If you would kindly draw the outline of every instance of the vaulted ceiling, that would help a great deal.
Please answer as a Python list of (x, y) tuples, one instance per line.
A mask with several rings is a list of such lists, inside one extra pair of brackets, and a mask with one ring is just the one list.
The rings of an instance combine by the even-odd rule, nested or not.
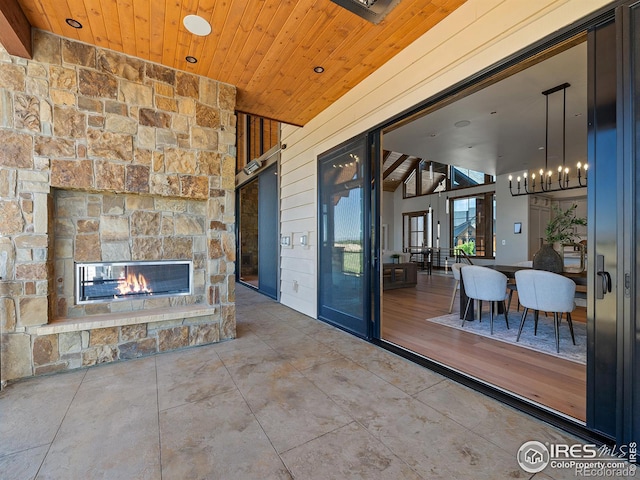
[[(237, 109), (243, 112), (302, 126), (462, 4), (466, 0), (401, 0), (379, 24), (373, 24), (328, 0), (29, 0), (3, 0), (0, 4), (0, 42), (13, 54), (27, 56), (30, 48), (25, 34), (31, 26), (63, 36), (232, 84), (238, 88)], [(209, 36), (197, 36), (187, 32), (182, 19), (189, 14), (198, 14), (211, 24), (213, 31)], [(65, 22), (70, 17), (84, 26), (75, 30)], [(194, 56), (198, 61), (193, 65), (186, 61), (185, 56)], [(324, 68), (323, 74), (313, 72), (318, 65)]]

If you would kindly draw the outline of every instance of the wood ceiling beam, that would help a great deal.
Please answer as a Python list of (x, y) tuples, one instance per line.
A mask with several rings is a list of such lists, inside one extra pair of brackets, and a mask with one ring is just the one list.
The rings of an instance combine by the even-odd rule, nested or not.
[(32, 59), (31, 25), (18, 3), (17, 0), (0, 0), (0, 42), (10, 55)]
[(403, 154), (387, 169), (384, 171), (383, 176), (383, 180), (385, 179), (395, 171), (395, 169), (399, 167), (409, 156)]

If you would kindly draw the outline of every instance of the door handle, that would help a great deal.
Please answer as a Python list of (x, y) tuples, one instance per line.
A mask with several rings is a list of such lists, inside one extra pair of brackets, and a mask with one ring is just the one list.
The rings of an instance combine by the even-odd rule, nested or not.
[(598, 281), (595, 282), (595, 287), (596, 299), (603, 299), (605, 294), (612, 292), (612, 278), (609, 272), (605, 270), (605, 264), (603, 255), (596, 255), (596, 263), (595, 268)]
[(612, 289), (612, 281), (611, 277), (609, 273), (605, 271), (598, 271), (597, 274), (601, 278), (602, 284), (602, 289), (603, 293), (611, 293)]

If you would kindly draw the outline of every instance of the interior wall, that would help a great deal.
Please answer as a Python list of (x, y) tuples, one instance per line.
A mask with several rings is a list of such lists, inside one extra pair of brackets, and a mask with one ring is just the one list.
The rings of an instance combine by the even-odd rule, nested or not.
[[(495, 263), (501, 265), (507, 265), (529, 260), (528, 255), (528, 240), (530, 231), (529, 224), (529, 196), (512, 197), (509, 191), (508, 182), (508, 175), (497, 176), (496, 189), (496, 235), (497, 247)], [(514, 225), (517, 221), (522, 224), (521, 234), (514, 234)]]
[(607, 0), (542, 0), (535, 2), (517, 2), (505, 0), (469, 0), (441, 22), (303, 127), (283, 126), (281, 140), (289, 146), (282, 154), (281, 173), (281, 232), (309, 231), (310, 244), (307, 249), (297, 248), (283, 249), (281, 267), (281, 303), (311, 316), (317, 316), (316, 290), (317, 286), (317, 192), (316, 163), (318, 155), (406, 110), (566, 26), (611, 2)]

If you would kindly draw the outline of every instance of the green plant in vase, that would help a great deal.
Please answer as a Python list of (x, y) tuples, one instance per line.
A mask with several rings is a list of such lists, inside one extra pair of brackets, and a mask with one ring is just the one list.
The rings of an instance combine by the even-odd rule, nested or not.
[(553, 216), (547, 225), (545, 231), (545, 239), (547, 243), (552, 245), (558, 243), (562, 244), (573, 243), (579, 236), (576, 232), (575, 226), (587, 226), (587, 218), (577, 217), (575, 212), (578, 205), (574, 203), (564, 211), (559, 206), (553, 206)]
[(564, 268), (564, 263), (561, 255), (553, 248), (554, 244), (563, 244), (574, 243), (579, 236), (576, 232), (575, 226), (587, 226), (587, 218), (576, 217), (577, 204), (574, 203), (565, 210), (557, 206), (552, 206), (553, 216), (545, 228), (545, 243), (538, 252), (534, 255), (533, 262), (533, 268), (537, 269), (550, 271), (556, 273), (561, 273)]

